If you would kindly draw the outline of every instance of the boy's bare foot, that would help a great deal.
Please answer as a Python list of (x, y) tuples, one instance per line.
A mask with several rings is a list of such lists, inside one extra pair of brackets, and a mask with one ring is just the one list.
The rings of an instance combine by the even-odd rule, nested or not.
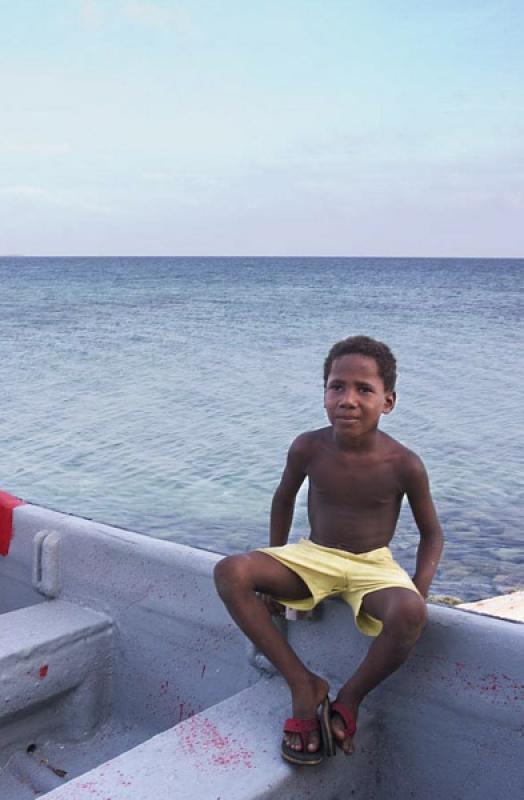
[[(325, 680), (311, 673), (306, 680), (292, 689), (292, 716), (296, 719), (313, 719), (317, 717), (317, 709), (327, 696), (329, 691), (329, 685)], [(303, 747), (301, 735), (297, 733), (284, 732), (284, 741), (291, 749), (298, 752), (302, 751)], [(313, 730), (307, 736), (307, 752), (318, 752), (320, 746), (320, 730)]]
[(358, 715), (359, 703), (348, 695), (346, 697), (338, 696), (336, 700), (332, 705), (331, 727), (334, 738), (338, 745), (346, 755), (351, 755), (354, 751), (354, 746), (353, 741), (356, 730), (356, 724)]

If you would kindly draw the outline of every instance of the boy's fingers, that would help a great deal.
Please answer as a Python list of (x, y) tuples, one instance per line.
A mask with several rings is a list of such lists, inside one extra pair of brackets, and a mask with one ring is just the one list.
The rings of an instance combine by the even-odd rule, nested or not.
[(273, 612), (275, 616), (284, 616), (285, 612), (285, 607), (279, 603), (275, 601), (273, 601)]
[(285, 611), (285, 607), (276, 601), (271, 597), (267, 595), (263, 595), (264, 602), (270, 613), (274, 616), (282, 616)]

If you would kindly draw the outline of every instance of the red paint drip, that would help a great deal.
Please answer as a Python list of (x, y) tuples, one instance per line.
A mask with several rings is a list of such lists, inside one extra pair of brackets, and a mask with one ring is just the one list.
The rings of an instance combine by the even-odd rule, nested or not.
[(46, 677), (48, 673), (48, 665), (42, 665), (39, 670), (39, 677), (42, 679)]

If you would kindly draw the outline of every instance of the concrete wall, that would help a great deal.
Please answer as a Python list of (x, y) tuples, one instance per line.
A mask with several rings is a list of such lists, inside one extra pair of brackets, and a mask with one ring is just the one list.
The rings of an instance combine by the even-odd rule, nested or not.
[[(524, 626), (453, 609), (431, 606), (428, 625), (412, 659), (368, 698), (360, 716), (356, 755), (347, 759), (340, 753), (317, 768), (293, 768), (282, 761), (279, 754), (282, 722), (289, 714), (288, 692), (280, 677), (255, 670), (248, 661), (246, 642), (230, 622), (214, 592), (211, 575), (216, 555), (136, 535), (28, 505), (15, 510), (15, 533), (10, 557), (0, 561), (0, 583), (23, 586), (14, 604), (41, 598), (83, 606), (111, 621), (113, 633), (111, 711), (131, 722), (139, 720), (154, 737), (46, 795), (49, 800), (86, 800), (93, 797), (132, 800), (208, 798), (225, 800), (320, 797), (330, 800), (408, 800), (479, 800), (503, 800), (524, 796)], [(356, 631), (346, 605), (330, 600), (310, 619), (287, 623), (290, 640), (311, 668), (328, 677), (334, 692), (360, 660), (371, 641)], [(31, 589), (31, 576), (45, 596)], [(11, 563), (17, 575), (12, 581)]]
[[(5, 610), (50, 598), (58, 598), (105, 613), (114, 622), (113, 709), (123, 721), (137, 722), (158, 732), (246, 687), (255, 676), (247, 661), (245, 640), (231, 625), (211, 585), (210, 577), (217, 555), (131, 533), (27, 504), (14, 511), (14, 533), (9, 556), (0, 560), (0, 584), (8, 586), (12, 596), (6, 598)], [(17, 578), (15, 583), (11, 577), (14, 568)]]

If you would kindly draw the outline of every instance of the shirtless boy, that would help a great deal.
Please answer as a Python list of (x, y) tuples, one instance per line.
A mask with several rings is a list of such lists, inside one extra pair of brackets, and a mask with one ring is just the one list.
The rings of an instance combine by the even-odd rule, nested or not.
[[(403, 664), (420, 635), (426, 620), (425, 600), (442, 552), (443, 540), (423, 464), (416, 455), (377, 427), (382, 414), (389, 414), (395, 406), (396, 361), (387, 346), (366, 336), (355, 336), (334, 344), (324, 364), (324, 405), (330, 426), (299, 435), (291, 445), (283, 475), (272, 500), (269, 548), (227, 557), (218, 563), (214, 574), (218, 592), (235, 622), (281, 673), (292, 691), (292, 717), (285, 722), (281, 755), (295, 764), (319, 764), (324, 755), (335, 755), (335, 743), (347, 754), (352, 752), (359, 706), (368, 693)], [(327, 596), (339, 595), (352, 607), (359, 630), (375, 637), (364, 660), (341, 688), (334, 703), (328, 702), (328, 683), (305, 666), (271, 620), (271, 614), (282, 612), (282, 604), (298, 610), (310, 609)], [(420, 536), (413, 580), (393, 559), (388, 547), (394, 533), (404, 494), (409, 502)], [(297, 492), (307, 476), (309, 484), (308, 499), (310, 537), (293, 544), (287, 544)]]

